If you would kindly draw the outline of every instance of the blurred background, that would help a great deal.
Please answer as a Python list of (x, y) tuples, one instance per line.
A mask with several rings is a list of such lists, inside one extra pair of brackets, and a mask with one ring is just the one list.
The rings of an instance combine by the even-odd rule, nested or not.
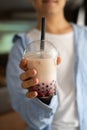
[[(25, 130), (26, 126), (27, 126), (25, 123), (18, 114), (19, 113), (14, 112), (11, 106), (10, 98), (6, 84), (6, 67), (8, 59), (8, 56), (13, 45), (12, 41), (14, 34), (22, 32), (26, 32), (33, 28), (36, 24), (37, 20), (36, 17), (36, 13), (32, 6), (30, 5), (29, 0), (0, 0), (0, 130), (8, 130), (12, 129), (13, 130), (17, 130), (22, 129), (20, 130)], [(65, 17), (70, 21), (80, 25), (81, 26), (86, 26), (87, 24), (87, 0), (70, 0), (67, 4), (65, 8)]]

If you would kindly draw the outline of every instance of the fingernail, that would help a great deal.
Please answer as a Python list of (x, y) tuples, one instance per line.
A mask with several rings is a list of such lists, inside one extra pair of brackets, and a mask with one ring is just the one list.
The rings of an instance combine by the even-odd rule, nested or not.
[(57, 60), (57, 64), (60, 64), (62, 60), (61, 57), (58, 57)]
[(34, 74), (35, 76), (37, 72), (34, 68), (32, 71), (33, 76)]
[(37, 77), (35, 80), (36, 85), (38, 82), (39, 84), (39, 81)]
[(36, 91), (35, 92), (31, 92), (26, 94), (27, 97), (30, 98), (35, 98), (38, 94)]

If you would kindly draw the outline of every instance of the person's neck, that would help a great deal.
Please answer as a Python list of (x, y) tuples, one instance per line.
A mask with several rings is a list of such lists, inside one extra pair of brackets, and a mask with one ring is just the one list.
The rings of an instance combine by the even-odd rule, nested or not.
[[(46, 32), (56, 34), (61, 34), (71, 32), (73, 31), (73, 29), (71, 25), (65, 18), (63, 14), (61, 15), (52, 15), (54, 16), (50, 15), (52, 16), (46, 16)], [(38, 19), (37, 29), (41, 29), (41, 16), (39, 16)]]

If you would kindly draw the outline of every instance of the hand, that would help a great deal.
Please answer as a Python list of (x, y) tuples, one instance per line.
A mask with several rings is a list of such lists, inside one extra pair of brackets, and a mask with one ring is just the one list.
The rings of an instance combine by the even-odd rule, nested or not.
[[(39, 83), (38, 77), (37, 79), (36, 77), (37, 71), (34, 69), (29, 69), (28, 66), (28, 59), (22, 59), (19, 66), (20, 66), (21, 69), (25, 71), (20, 75), (20, 79), (22, 80), (22, 86), (24, 89), (28, 89), (29, 90), (29, 87), (30, 89), (32, 85), (32, 87)], [(30, 98), (34, 98), (39, 94), (35, 91), (29, 91), (27, 92), (26, 96)]]
[[(38, 84), (39, 82), (38, 78), (36, 77), (37, 71), (34, 69), (29, 69), (28, 66), (28, 59), (22, 59), (19, 66), (20, 66), (21, 69), (25, 71), (20, 75), (20, 79), (22, 80), (22, 86), (24, 89), (28, 89), (29, 90), (29, 87), (30, 89), (32, 85), (32, 87)], [(30, 98), (34, 98), (37, 97), (38, 94), (37, 91), (29, 91), (27, 92), (26, 96)], [(56, 63), (56, 64), (60, 64), (61, 62), (61, 57), (58, 57)]]

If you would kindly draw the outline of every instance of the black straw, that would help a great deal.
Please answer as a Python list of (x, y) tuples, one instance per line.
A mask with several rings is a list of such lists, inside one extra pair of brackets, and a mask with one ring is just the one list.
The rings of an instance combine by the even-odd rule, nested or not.
[(40, 49), (43, 50), (44, 50), (44, 46), (45, 34), (45, 25), (46, 27), (45, 21), (45, 17), (42, 17), (41, 28), (41, 42)]

